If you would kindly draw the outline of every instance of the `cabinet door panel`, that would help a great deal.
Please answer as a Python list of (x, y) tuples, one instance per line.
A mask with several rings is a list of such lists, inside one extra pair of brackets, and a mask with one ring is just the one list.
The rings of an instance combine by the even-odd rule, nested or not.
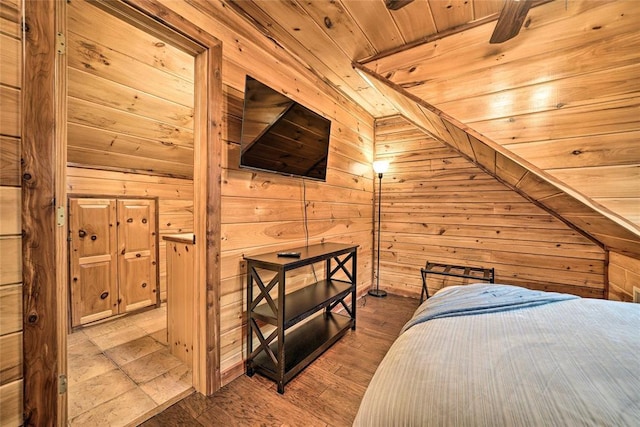
[(72, 313), (72, 327), (111, 316), (118, 313), (116, 234), (116, 205), (115, 200), (103, 199), (70, 199), (70, 223), (71, 251), (70, 285)]
[(120, 312), (126, 312), (156, 304), (158, 300), (157, 259), (156, 204), (154, 200), (139, 200), (118, 200), (118, 224), (119, 288), (121, 299)]

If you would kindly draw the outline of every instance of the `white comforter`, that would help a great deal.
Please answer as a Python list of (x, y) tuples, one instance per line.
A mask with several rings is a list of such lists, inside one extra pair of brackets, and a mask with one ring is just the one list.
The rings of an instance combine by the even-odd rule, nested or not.
[[(397, 339), (380, 365), (365, 394), (355, 421), (356, 426), (640, 426), (640, 305), (592, 299), (571, 299), (511, 310), (432, 319), (412, 326)], [(441, 307), (444, 298), (455, 299), (456, 289), (444, 289), (424, 303), (435, 302)], [(479, 284), (465, 287), (481, 289), (491, 285)]]

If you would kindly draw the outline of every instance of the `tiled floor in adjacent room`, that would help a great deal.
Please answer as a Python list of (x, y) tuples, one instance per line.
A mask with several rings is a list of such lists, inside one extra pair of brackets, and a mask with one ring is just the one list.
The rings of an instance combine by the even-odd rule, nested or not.
[(104, 425), (123, 426), (139, 423), (193, 392), (191, 370), (177, 358), (170, 354), (167, 343), (166, 316), (166, 304), (159, 308), (82, 329), (68, 336), (68, 418), (72, 426)]

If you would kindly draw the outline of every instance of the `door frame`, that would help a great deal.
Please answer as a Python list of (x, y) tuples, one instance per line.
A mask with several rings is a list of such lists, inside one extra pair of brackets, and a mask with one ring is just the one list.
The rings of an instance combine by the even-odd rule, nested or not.
[[(65, 41), (66, 27), (66, 1), (24, 0), (23, 15), (24, 46), (22, 104), (22, 141), (23, 309), (24, 338), (23, 345), (23, 408), (25, 425), (67, 425), (67, 398), (65, 381), (67, 369), (66, 347), (68, 324), (67, 224), (66, 217), (66, 86), (67, 66)], [(215, 37), (164, 6), (151, 0), (122, 0), (99, 3), (127, 22), (175, 41), (179, 47), (195, 56), (194, 179), (194, 232), (197, 237), (196, 252), (196, 281), (197, 321), (194, 345), (194, 384), (201, 393), (208, 395), (220, 388), (220, 334), (219, 311), (221, 170), (223, 92), (222, 87), (222, 42)]]

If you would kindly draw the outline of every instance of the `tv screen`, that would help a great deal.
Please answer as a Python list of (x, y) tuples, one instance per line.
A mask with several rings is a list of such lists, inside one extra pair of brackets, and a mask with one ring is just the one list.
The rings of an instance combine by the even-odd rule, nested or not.
[(242, 126), (240, 167), (262, 170), (292, 176), (298, 176), (325, 181), (326, 174), (331, 121), (292, 100), (255, 79), (247, 75), (245, 85), (245, 93)]

